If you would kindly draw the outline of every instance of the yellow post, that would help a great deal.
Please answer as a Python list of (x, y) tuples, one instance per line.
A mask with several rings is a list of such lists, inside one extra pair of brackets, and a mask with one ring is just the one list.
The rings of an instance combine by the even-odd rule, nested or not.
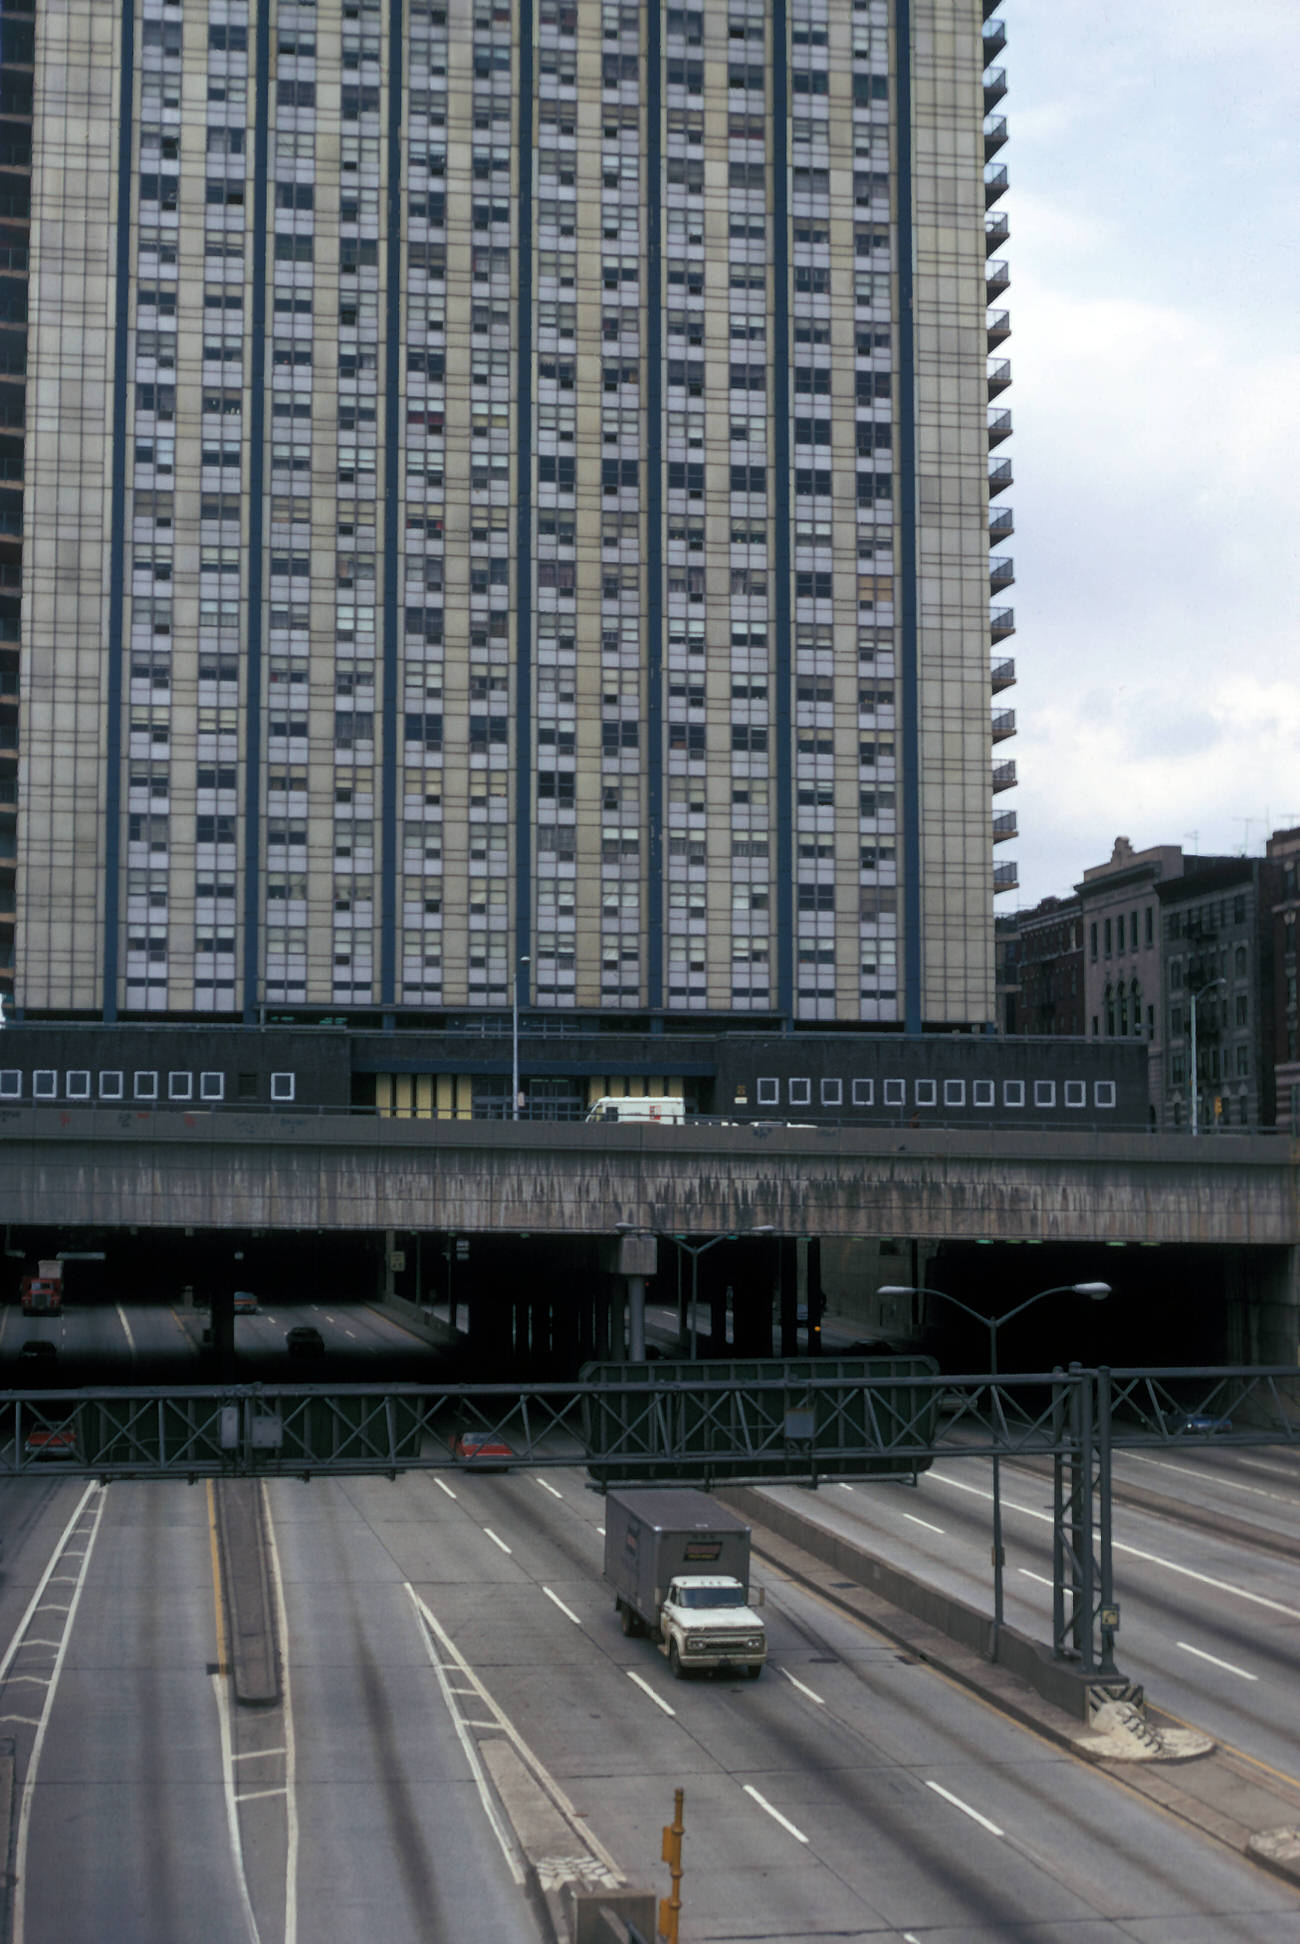
[(659, 1901), (658, 1932), (663, 1944), (679, 1944), (679, 1924), (681, 1908), (682, 1842), (684, 1833), (683, 1814), (684, 1791), (680, 1788), (675, 1791), (674, 1822), (663, 1829), (662, 1858), (669, 1866), (671, 1882), (671, 1895)]

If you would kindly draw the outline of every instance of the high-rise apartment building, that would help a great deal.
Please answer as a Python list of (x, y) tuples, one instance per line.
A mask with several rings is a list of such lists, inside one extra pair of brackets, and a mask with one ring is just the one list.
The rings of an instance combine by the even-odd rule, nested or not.
[[(532, 1010), (889, 1027), (979, 1025), (994, 1018), (993, 889), (1016, 881), (993, 847), (1015, 824), (992, 800), (1015, 774), (992, 750), (1015, 723), (991, 701), (1015, 670), (989, 653), (1012, 625), (989, 601), (1012, 577), (988, 542), (1010, 532), (1003, 439), (1005, 313), (987, 311), (1007, 275), (986, 253), (1002, 239), (1001, 25), (978, 0), (189, 0), (7, 0), (0, 30), (0, 244), (21, 257), (30, 184), (25, 447), (0, 484), (0, 848), (6, 821), (3, 719), (18, 483), (22, 557), (15, 998), (28, 1016), (434, 1019), (523, 1000)], [(9, 310), (0, 319), (1, 404), (23, 323)]]

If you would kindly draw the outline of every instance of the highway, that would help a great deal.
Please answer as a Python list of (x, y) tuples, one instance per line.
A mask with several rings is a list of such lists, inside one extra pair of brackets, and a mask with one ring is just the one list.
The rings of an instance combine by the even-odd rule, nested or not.
[[(1114, 1571), (1122, 1621), (1115, 1652), (1122, 1671), (1142, 1683), (1162, 1707), (1292, 1774), (1300, 1772), (1300, 1595), (1296, 1557), (1178, 1522), (1121, 1500), (1114, 1510)], [(988, 1463), (975, 1459), (939, 1462), (914, 1488), (888, 1482), (826, 1485), (816, 1492), (779, 1487), (774, 1495), (935, 1585), (991, 1614), (991, 1478)], [(1148, 1490), (1157, 1478), (1161, 1495), (1220, 1510), (1300, 1545), (1300, 1467), (1288, 1453), (1189, 1451), (1160, 1455), (1116, 1454), (1116, 1485)], [(1007, 1622), (1039, 1640), (1051, 1637), (1051, 1485), (1047, 1472), (1004, 1460), (1002, 1470)]]
[[(658, 1837), (678, 1785), (686, 1788), (686, 1940), (923, 1937), (927, 1944), (994, 1941), (1300, 1939), (1300, 1894), (1159, 1816), (1110, 1780), (1020, 1730), (792, 1583), (766, 1576), (772, 1660), (761, 1682), (675, 1681), (648, 1641), (623, 1639), (600, 1573), (602, 1503), (574, 1472), (272, 1483), (267, 1494), (287, 1625), (288, 1698), (275, 1745), (241, 1742), (214, 1669), (220, 1657), (206, 1488), (180, 1485), (10, 1481), (0, 1493), (7, 1556), (0, 1586), (4, 1733), (15, 1737), (20, 1782), (18, 1944), (125, 1937), (151, 1944), (257, 1937), (344, 1943), (471, 1936), (529, 1944), (538, 1934), (511, 1856), (479, 1795), (461, 1736), (520, 1735), (631, 1881), (663, 1889)], [(445, 1637), (467, 1665), (445, 1689), (433, 1665)], [(501, 1715), (486, 1716), (474, 1680)]]

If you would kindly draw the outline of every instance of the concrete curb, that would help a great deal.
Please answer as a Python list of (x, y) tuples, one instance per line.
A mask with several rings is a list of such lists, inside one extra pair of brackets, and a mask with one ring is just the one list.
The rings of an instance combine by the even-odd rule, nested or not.
[(478, 1739), (479, 1752), (503, 1811), (512, 1828), (526, 1864), (529, 1890), (553, 1944), (569, 1944), (574, 1937), (571, 1886), (601, 1890), (613, 1898), (626, 1893), (625, 1878), (595, 1851), (591, 1835), (577, 1824), (564, 1800), (557, 1800), (543, 1776), (535, 1772), (510, 1742), (501, 1737)]
[(279, 1650), (269, 1571), (261, 1481), (254, 1479), (224, 1479), (214, 1481), (218, 1539), (230, 1646), (232, 1684), (238, 1704), (265, 1708), (280, 1702), (282, 1692)]

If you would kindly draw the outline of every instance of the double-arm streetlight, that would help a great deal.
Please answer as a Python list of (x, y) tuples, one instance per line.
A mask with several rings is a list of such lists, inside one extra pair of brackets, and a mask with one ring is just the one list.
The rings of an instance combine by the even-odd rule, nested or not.
[(724, 1241), (734, 1241), (773, 1233), (773, 1225), (763, 1224), (746, 1230), (715, 1235), (699, 1243), (692, 1243), (684, 1235), (673, 1234), (670, 1239), (690, 1256), (692, 1261), (689, 1333), (689, 1357), (694, 1360), (697, 1353), (697, 1318), (698, 1262), (700, 1256), (713, 1246)]
[[(882, 1286), (877, 1293), (885, 1297), (929, 1295), (951, 1304), (985, 1327), (989, 1333), (989, 1374), (996, 1380), (998, 1373), (998, 1334), (1004, 1325), (1044, 1298), (1059, 1294), (1076, 1294), (1099, 1302), (1111, 1295), (1111, 1286), (1103, 1282), (1080, 1282), (1074, 1284), (1053, 1286), (1035, 1293), (1009, 1311), (997, 1317), (989, 1317), (952, 1295), (926, 1286)], [(1004, 1620), (1004, 1597), (1003, 1578), (1004, 1556), (999, 1452), (995, 1449), (992, 1457), (993, 1509), (992, 1559), (994, 1578), (993, 1658), (996, 1658), (998, 1637)], [(991, 1422), (996, 1440), (996, 1412), (991, 1409)]]

